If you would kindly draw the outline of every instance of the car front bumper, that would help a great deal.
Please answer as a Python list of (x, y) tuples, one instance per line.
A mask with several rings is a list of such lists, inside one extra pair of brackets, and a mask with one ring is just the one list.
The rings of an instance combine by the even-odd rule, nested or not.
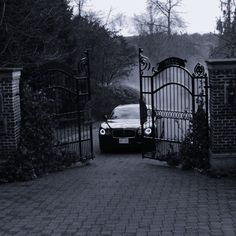
[(100, 146), (104, 147), (109, 150), (114, 149), (133, 148), (137, 148), (141, 150), (144, 149), (148, 149), (151, 145), (151, 139), (142, 139), (141, 135), (140, 137), (122, 137), (118, 138), (110, 136), (105, 136), (99, 135), (99, 142)]

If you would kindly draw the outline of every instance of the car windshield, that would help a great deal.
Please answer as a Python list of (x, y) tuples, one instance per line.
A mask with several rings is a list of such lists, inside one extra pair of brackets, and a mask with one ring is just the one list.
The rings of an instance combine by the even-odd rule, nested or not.
[(113, 110), (111, 114), (110, 119), (138, 119), (140, 118), (139, 107), (140, 106), (121, 106), (123, 107), (118, 107)]

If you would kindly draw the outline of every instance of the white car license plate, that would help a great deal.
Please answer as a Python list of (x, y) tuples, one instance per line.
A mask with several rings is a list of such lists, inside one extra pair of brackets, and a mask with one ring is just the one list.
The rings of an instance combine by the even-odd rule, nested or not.
[(129, 139), (127, 138), (119, 138), (119, 144), (129, 144)]

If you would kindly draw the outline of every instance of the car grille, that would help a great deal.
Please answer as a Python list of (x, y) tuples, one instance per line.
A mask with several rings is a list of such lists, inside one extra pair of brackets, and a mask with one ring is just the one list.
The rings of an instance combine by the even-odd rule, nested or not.
[(118, 137), (116, 138), (123, 137), (135, 137), (135, 130), (119, 129), (113, 129), (113, 137)]

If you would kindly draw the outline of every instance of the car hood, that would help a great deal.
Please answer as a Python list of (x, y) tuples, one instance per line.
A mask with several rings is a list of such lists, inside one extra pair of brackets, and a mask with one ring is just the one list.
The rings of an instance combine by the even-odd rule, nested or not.
[[(101, 124), (101, 128), (105, 128), (103, 129), (110, 128), (114, 129), (119, 128), (125, 129), (129, 128), (132, 129), (136, 129), (140, 127), (140, 120), (138, 119), (119, 119), (115, 120), (109, 120), (106, 122), (104, 122)], [(109, 123), (109, 127), (108, 125)]]
[[(116, 129), (120, 128), (123, 129), (137, 129), (142, 126), (140, 124), (140, 119), (125, 119), (109, 120), (108, 118), (107, 122), (103, 122), (101, 125), (101, 128), (105, 129), (109, 128)], [(145, 126), (149, 127), (150, 125), (150, 120), (149, 120), (144, 124), (144, 128)]]

